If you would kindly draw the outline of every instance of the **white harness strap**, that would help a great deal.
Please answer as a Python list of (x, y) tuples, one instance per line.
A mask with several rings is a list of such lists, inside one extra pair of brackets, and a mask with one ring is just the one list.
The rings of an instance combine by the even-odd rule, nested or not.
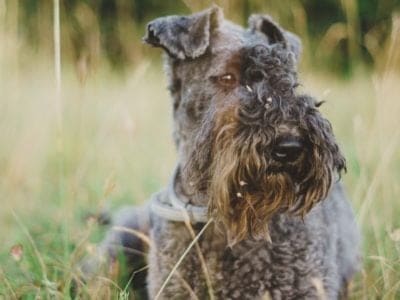
[(188, 219), (192, 224), (199, 223), (206, 223), (208, 220), (208, 208), (204, 206), (196, 206), (191, 204), (186, 201), (181, 200), (176, 194), (174, 188), (174, 183), (178, 174), (178, 170), (175, 170), (172, 182), (169, 185), (167, 189), (159, 193), (154, 194), (151, 199), (150, 210), (155, 214), (166, 219), (171, 221), (184, 222)]
[[(174, 189), (169, 187), (168, 191), (164, 191), (153, 195), (151, 201), (150, 207), (152, 212), (157, 215), (171, 221), (182, 222), (189, 220), (191, 224), (200, 223), (206, 223), (208, 220), (207, 211), (207, 207), (194, 206), (194, 205), (181, 201), (172, 190)], [(162, 199), (164, 194), (166, 199)]]

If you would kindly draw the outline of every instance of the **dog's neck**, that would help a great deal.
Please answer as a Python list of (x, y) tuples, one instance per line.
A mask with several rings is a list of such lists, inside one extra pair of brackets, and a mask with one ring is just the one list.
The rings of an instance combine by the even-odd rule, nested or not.
[(204, 192), (195, 192), (197, 193), (189, 192), (193, 189), (190, 186), (190, 182), (188, 182), (181, 177), (181, 168), (179, 164), (175, 170), (170, 184), (171, 184), (177, 198), (179, 198), (182, 202), (193, 205), (203, 207), (208, 207), (208, 195)]
[(188, 221), (193, 224), (202, 223), (206, 223), (208, 220), (208, 209), (207, 205), (199, 205), (193, 204), (184, 192), (181, 178), (179, 168), (176, 168), (170, 183), (164, 192), (152, 195), (151, 206), (152, 212), (161, 217), (171, 221), (180, 222), (184, 222)]

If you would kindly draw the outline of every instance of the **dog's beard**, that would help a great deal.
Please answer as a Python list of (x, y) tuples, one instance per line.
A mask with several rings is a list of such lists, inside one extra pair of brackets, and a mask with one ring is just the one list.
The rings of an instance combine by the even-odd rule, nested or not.
[(303, 131), (307, 132), (308, 142), (303, 154), (294, 162), (285, 164), (279, 163), (273, 160), (270, 152), (273, 147), (275, 133), (272, 129), (278, 126), (261, 127), (244, 125), (237, 117), (237, 112), (222, 114), (225, 118), (210, 118), (210, 122), (204, 122), (203, 127), (187, 163), (183, 168), (184, 176), (190, 183), (191, 194), (200, 193), (208, 198), (209, 214), (219, 223), (223, 225), (227, 234), (229, 244), (232, 245), (246, 238), (261, 239), (270, 239), (268, 225), (274, 215), (281, 213), (288, 213), (303, 217), (319, 202), (326, 198), (333, 181), (334, 172), (345, 168), (345, 161), (336, 143), (329, 123), (319, 115), (309, 115), (301, 125)]
[(268, 224), (272, 217), (278, 213), (289, 213), (303, 217), (317, 203), (326, 197), (332, 183), (333, 165), (332, 156), (321, 153), (317, 148), (313, 148), (296, 163), (292, 166), (291, 170), (283, 168), (276, 168), (269, 157), (263, 153), (264, 149), (269, 147), (266, 134), (251, 134), (244, 132), (239, 133), (234, 124), (227, 124), (222, 127), (214, 141), (212, 153), (212, 163), (209, 167), (209, 185), (208, 189), (209, 203), (209, 212), (218, 222), (223, 224), (226, 230), (229, 244), (232, 245), (246, 238), (270, 240)]

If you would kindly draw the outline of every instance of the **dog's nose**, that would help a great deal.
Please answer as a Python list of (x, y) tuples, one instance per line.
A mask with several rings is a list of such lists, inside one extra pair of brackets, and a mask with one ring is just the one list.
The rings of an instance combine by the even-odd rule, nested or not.
[(292, 162), (296, 160), (301, 154), (303, 150), (303, 144), (301, 140), (299, 138), (295, 137), (287, 137), (283, 138), (279, 138), (272, 152), (273, 157), (276, 161), (283, 162)]

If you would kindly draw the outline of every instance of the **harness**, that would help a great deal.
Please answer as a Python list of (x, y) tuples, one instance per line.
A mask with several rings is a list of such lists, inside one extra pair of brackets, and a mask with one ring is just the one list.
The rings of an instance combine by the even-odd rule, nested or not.
[(189, 221), (193, 224), (200, 223), (206, 223), (208, 220), (208, 208), (205, 206), (197, 206), (189, 203), (186, 199), (182, 199), (176, 194), (174, 189), (176, 180), (178, 176), (178, 168), (174, 172), (173, 179), (166, 189), (158, 193), (152, 195), (150, 203), (150, 208), (151, 212), (161, 217), (170, 221), (181, 222)]

